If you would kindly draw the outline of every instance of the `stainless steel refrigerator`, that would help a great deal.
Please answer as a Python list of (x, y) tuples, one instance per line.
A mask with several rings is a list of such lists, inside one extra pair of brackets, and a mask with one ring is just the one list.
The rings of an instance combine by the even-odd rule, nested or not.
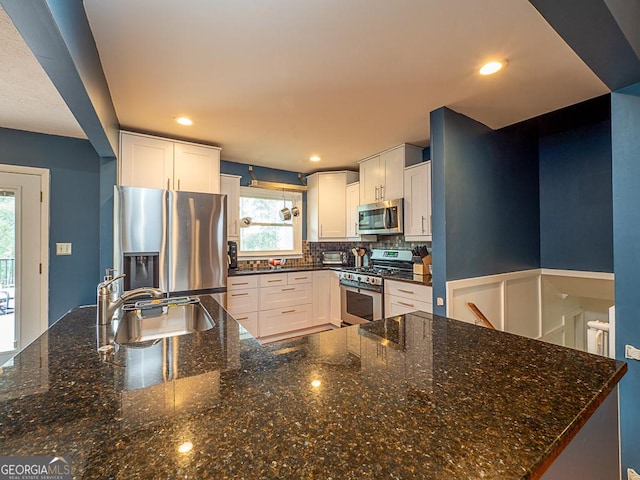
[(130, 290), (139, 287), (158, 287), (172, 294), (187, 293), (218, 293), (226, 291), (227, 275), (226, 195), (210, 194), (134, 187), (114, 186), (114, 267), (118, 274), (125, 273), (124, 290)]

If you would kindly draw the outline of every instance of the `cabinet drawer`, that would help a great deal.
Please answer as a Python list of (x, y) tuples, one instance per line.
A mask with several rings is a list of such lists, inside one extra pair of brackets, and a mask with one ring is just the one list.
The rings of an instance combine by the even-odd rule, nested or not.
[(261, 287), (269, 287), (279, 285), (287, 285), (287, 273), (280, 273), (274, 274), (268, 273), (270, 274), (263, 274), (258, 277), (260, 277), (259, 282)]
[(305, 283), (312, 283), (312, 277), (313, 271), (307, 272), (291, 272), (287, 274), (287, 281), (289, 285)]
[(417, 311), (421, 311), (429, 313), (433, 313), (433, 307), (432, 303), (429, 303), (407, 298), (394, 296), (395, 295), (385, 295), (385, 317), (389, 317)]
[(257, 288), (258, 284), (258, 275), (243, 275), (239, 276), (228, 276), (227, 287), (228, 291), (240, 289), (244, 289)]
[(234, 290), (227, 293), (227, 310), (234, 316), (241, 313), (253, 312), (257, 311), (259, 307), (258, 302), (258, 290), (254, 288), (255, 289), (238, 290)]
[(312, 326), (312, 304), (306, 304), (304, 305), (292, 306), (259, 312), (258, 322), (258, 326), (260, 337), (264, 337), (296, 330), (307, 328)]
[(312, 284), (307, 283), (296, 285), (286, 285), (275, 287), (264, 287), (260, 289), (259, 300), (260, 310), (267, 310), (275, 308), (285, 308), (294, 305), (300, 305), (308, 303), (312, 303), (313, 299), (312, 294), (313, 293)]
[(386, 294), (432, 304), (433, 303), (432, 296), (432, 287), (408, 282), (402, 282), (386, 280), (384, 286)]
[(252, 336), (257, 337), (259, 336), (258, 323), (258, 313), (254, 311), (254, 312), (243, 313), (235, 316), (234, 317)]

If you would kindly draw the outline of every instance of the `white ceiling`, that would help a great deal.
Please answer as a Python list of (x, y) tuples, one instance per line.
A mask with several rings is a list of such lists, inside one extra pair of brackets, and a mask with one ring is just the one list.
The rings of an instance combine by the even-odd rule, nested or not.
[[(222, 146), (222, 159), (303, 172), (321, 168), (354, 167), (357, 160), (403, 142), (429, 145), (429, 112), (445, 105), (495, 129), (609, 92), (607, 88), (557, 35), (527, 0), (242, 0), (135, 0), (83, 0), (121, 127), (200, 141)], [(508, 69), (493, 78), (480, 78), (475, 71), (485, 60), (499, 57), (509, 59)], [(190, 115), (196, 123), (191, 127), (181, 127), (172, 121), (176, 115)], [(324, 158), (320, 164), (311, 164), (307, 158), (314, 153)], [(65, 125), (67, 110), (55, 124)]]
[(80, 138), (87, 138), (62, 98), (16, 29), (5, 11), (0, 6), (0, 127)]

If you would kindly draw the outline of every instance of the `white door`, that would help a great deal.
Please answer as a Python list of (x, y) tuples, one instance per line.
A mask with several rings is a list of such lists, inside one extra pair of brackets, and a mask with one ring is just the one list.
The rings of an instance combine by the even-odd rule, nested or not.
[(22, 167), (0, 166), (0, 365), (34, 340), (47, 328), (47, 291), (48, 255), (47, 251), (48, 237), (48, 194), (49, 174), (48, 170)]

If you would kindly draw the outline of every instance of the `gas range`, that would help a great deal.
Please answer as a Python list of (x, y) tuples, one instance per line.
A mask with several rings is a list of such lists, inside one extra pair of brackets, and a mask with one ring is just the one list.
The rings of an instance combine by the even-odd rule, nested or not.
[(341, 317), (344, 325), (360, 324), (384, 318), (384, 278), (392, 278), (396, 275), (405, 275), (413, 270), (412, 257), (412, 252), (404, 250), (391, 250), (373, 249), (371, 257), (372, 265), (361, 268), (344, 269), (340, 272), (341, 306)]
[(411, 274), (413, 268), (411, 251), (405, 250), (381, 249), (373, 249), (371, 257), (372, 265), (366, 267), (343, 269), (340, 273), (340, 283), (344, 285), (383, 292), (384, 277), (391, 278), (396, 277), (401, 278)]

